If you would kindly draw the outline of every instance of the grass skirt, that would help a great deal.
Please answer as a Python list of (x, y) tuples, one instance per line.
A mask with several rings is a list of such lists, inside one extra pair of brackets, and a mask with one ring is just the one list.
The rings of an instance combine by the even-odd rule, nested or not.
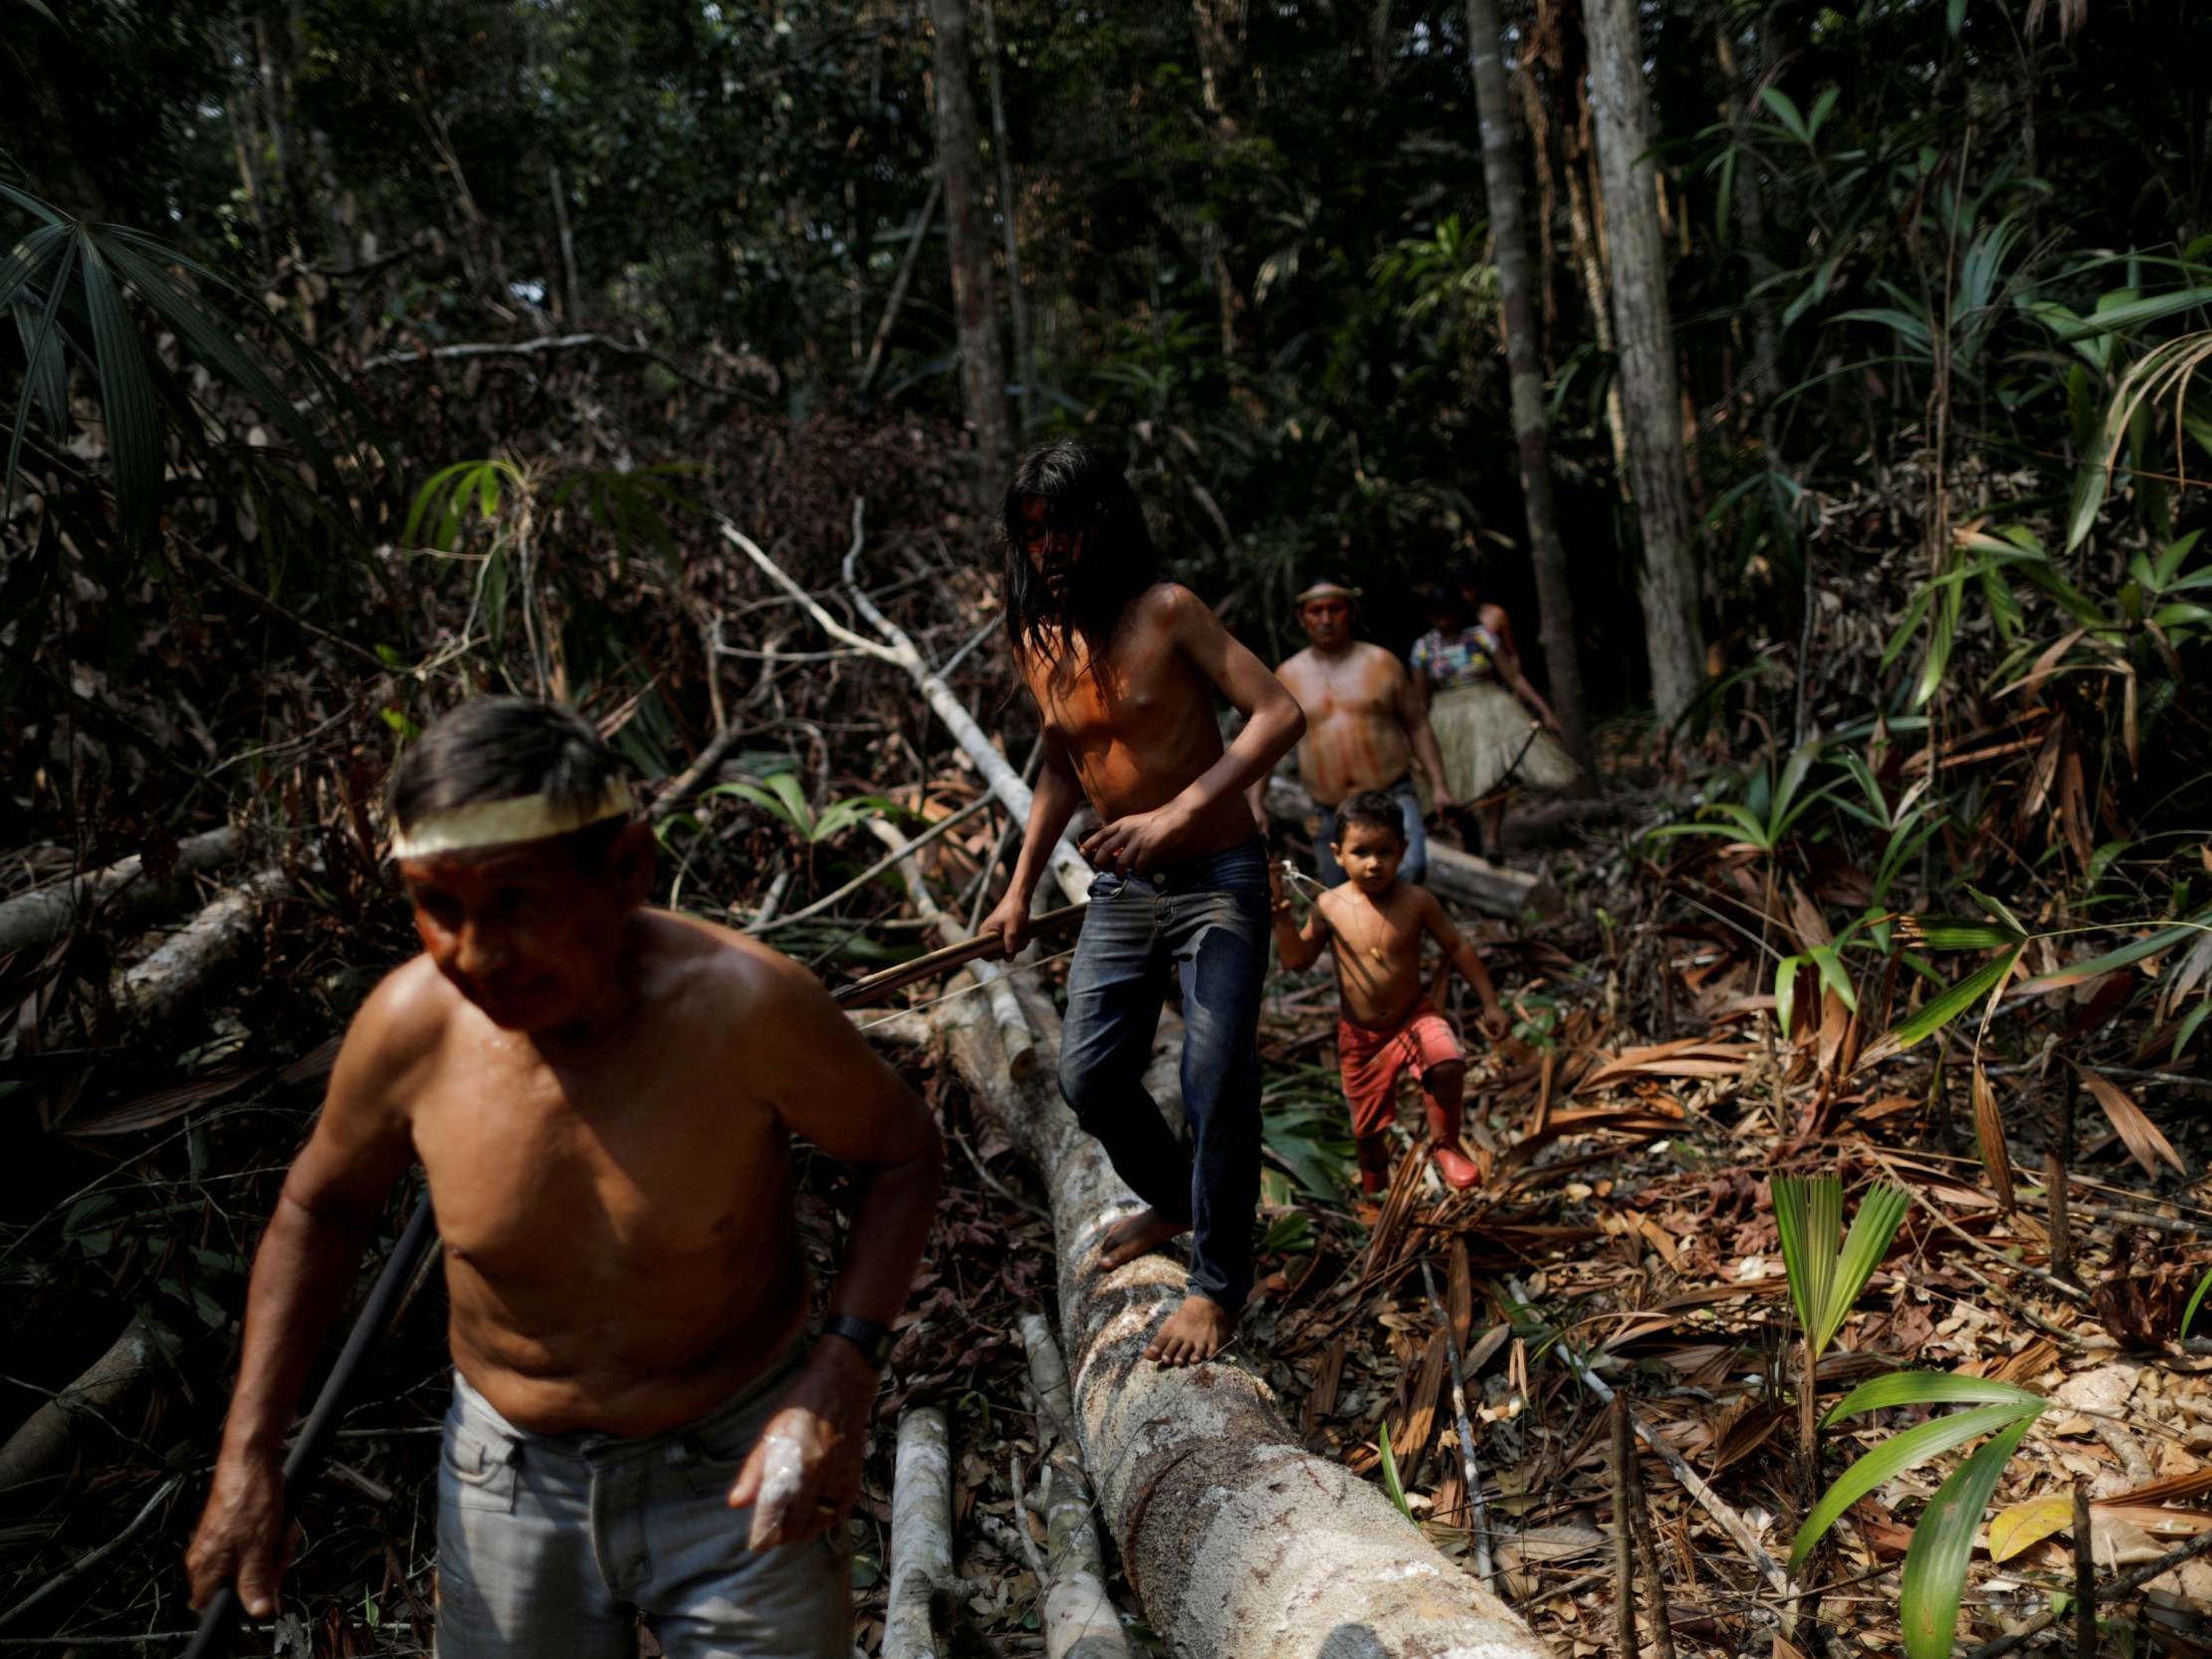
[(1459, 802), (1470, 802), (1506, 783), (1509, 769), (1513, 787), (1555, 789), (1572, 785), (1578, 773), (1571, 758), (1549, 731), (1538, 729), (1530, 736), (1535, 718), (1511, 693), (1493, 682), (1447, 690), (1434, 699), (1430, 718), (1439, 746), (1451, 795)]

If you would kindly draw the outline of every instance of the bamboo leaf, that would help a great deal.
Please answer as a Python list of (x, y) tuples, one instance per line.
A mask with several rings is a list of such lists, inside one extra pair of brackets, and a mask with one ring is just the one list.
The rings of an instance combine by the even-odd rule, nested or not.
[(90, 233), (108, 260), (134, 285), (145, 300), (191, 348), (195, 356), (232, 383), (297, 443), (320, 472), (326, 459), (317, 433), (267, 372), (236, 341), (217, 318), (131, 243), (106, 233)]
[(1884, 1041), (1894, 1049), (1908, 1048), (1942, 1028), (2005, 981), (2025, 945), (2016, 945), (2000, 956), (1933, 999), (1909, 1019), (1893, 1029)]
[(118, 514), (127, 535), (140, 541), (149, 535), (156, 521), (165, 465), (165, 436), (158, 418), (141, 339), (123, 310), (111, 273), (89, 234), (79, 235), (83, 289), (91, 325)]
[(1932, 1404), (2003, 1404), (2040, 1410), (2047, 1402), (2042, 1395), (2010, 1383), (1952, 1373), (1907, 1370), (1887, 1373), (1860, 1384), (1826, 1415), (1822, 1426), (1831, 1426), (1849, 1416), (1898, 1406)]
[(1972, 918), (1930, 915), (1915, 915), (1905, 919), (1907, 933), (1915, 935), (1928, 948), (1936, 950), (1974, 950), (2004, 947), (2024, 942), (2021, 933), (2000, 924)]
[(1854, 1013), (1858, 1012), (1858, 1000), (1855, 987), (1841, 960), (1839, 944), (1812, 947), (1807, 954), (1826, 986), (1835, 992), (1846, 1007)]
[(1758, 89), (1761, 101), (1793, 136), (1806, 143), (1811, 141), (1806, 122), (1795, 102), (1778, 87), (1767, 85)]
[[(33, 282), (40, 270), (56, 257), (69, 241), (70, 233), (66, 226), (48, 225), (34, 230), (23, 238), (0, 264), (0, 304), (19, 303), (18, 297), (27, 285)], [(35, 292), (24, 298), (35, 302), (39, 297)]]
[[(68, 285), (79, 245), (74, 237), (65, 236), (47, 294), (37, 338), (28, 346), (34, 358), (43, 350), (45, 342), (52, 337), (61, 297)], [(6, 464), (4, 491), (0, 491), (0, 517), (12, 508), (19, 471), (21, 445), (28, 427), (28, 416), (34, 395), (35, 377), (27, 375), (16, 405)]]
[(1825, 1350), (1891, 1245), (1909, 1205), (1909, 1194), (1901, 1187), (1889, 1182), (1878, 1182), (1862, 1196), (1849, 1236), (1845, 1242), (1829, 1290), (1816, 1351)]
[(1857, 1460), (1817, 1502), (1795, 1539), (1789, 1564), (1793, 1572), (1829, 1528), (1855, 1503), (1891, 1479), (1947, 1451), (1993, 1431), (2027, 1423), (2040, 1413), (2043, 1402), (2038, 1398), (2034, 1412), (2017, 1404), (1989, 1405), (1932, 1419), (1897, 1433)]
[(2105, 307), (2101, 306), (2095, 315), (2055, 325), (2055, 330), (2062, 341), (2073, 342), (2124, 329), (2212, 302), (2212, 285), (2205, 285)]
[(1905, 1637), (1907, 1659), (1948, 1659), (1955, 1641), (1957, 1616), (1976, 1529), (2003, 1470), (2035, 1418), (2025, 1417), (1981, 1446), (1946, 1480), (1916, 1524), (1903, 1568), (1899, 1611)]
[(2212, 1290), (2212, 1270), (2208, 1270), (2197, 1284), (2184, 1311), (2177, 1336), (2183, 1338), (2187, 1336), (2191, 1324), (2206, 1296), (2208, 1290)]
[(1795, 1005), (1795, 986), (1799, 971), (1807, 962), (1803, 954), (1793, 954), (1783, 959), (1777, 966), (1774, 983), (1774, 991), (1776, 1006), (1777, 1032), (1786, 1039), (1791, 1032)]
[(2149, 956), (2187, 936), (2207, 933), (2204, 923), (2194, 921), (2171, 926), (2091, 959), (2071, 964), (2052, 973), (2035, 976), (2023, 982), (2013, 994), (2020, 996), (2033, 995), (2078, 984)]

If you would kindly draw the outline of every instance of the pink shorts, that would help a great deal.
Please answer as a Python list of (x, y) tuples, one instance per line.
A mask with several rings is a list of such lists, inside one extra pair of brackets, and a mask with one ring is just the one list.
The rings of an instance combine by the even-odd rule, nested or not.
[(1340, 1071), (1356, 1137), (1363, 1139), (1383, 1133), (1395, 1119), (1397, 1083), (1402, 1072), (1411, 1069), (1418, 1080), (1433, 1066), (1463, 1062), (1463, 1051), (1449, 1023), (1424, 998), (1395, 1026), (1378, 1029), (1340, 1018), (1338, 1037)]

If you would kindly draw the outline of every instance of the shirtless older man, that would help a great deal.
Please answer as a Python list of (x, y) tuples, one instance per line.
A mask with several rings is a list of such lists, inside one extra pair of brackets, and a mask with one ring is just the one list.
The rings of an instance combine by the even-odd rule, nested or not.
[[(196, 1603), (235, 1576), (247, 1612), (268, 1616), (283, 1566), (282, 1455), (297, 1395), (395, 1180), (419, 1158), (444, 1240), (455, 1377), (439, 1475), (437, 1650), (442, 1659), (634, 1659), (640, 1617), (673, 1659), (849, 1659), (851, 1603), (844, 1534), (888, 1339), (930, 1225), (941, 1161), (934, 1122), (805, 970), (731, 931), (645, 908), (655, 843), (594, 728), (570, 713), (518, 699), (485, 699), (449, 713), (402, 755), (391, 790), (395, 848), (424, 952), (382, 981), (347, 1031), (316, 1129), (291, 1170), (254, 1264), (240, 1370), (210, 1497), (186, 1558)], [(809, 1342), (788, 1143), (795, 1133), (861, 1171), (822, 1338)]]
[[(1098, 868), (1069, 977), (1059, 1086), (1084, 1129), (1102, 1142), (1117, 1172), (1149, 1207), (1109, 1233), (1103, 1264), (1113, 1268), (1187, 1231), (1193, 1235), (1189, 1294), (1149, 1343), (1147, 1355), (1166, 1365), (1203, 1362), (1227, 1343), (1249, 1289), (1261, 1146), (1256, 1026), (1269, 946), (1267, 859), (1243, 795), (1295, 742), (1304, 723), (1290, 694), (1191, 590), (1159, 579), (1156, 553), (1134, 493), (1117, 465), (1090, 447), (1067, 439), (1030, 451), (1006, 490), (1004, 601), (1009, 643), (1043, 723), (1043, 762), (1009, 890), (984, 926), (1017, 950), (1051, 850), (1084, 796), (1102, 821), (1081, 849)], [(1186, 1025), (1180, 1076), (1190, 1142), (1179, 1141), (1141, 1083), (1170, 975), (1180, 978)], [(1215, 712), (1217, 693), (1245, 716), (1241, 733), (1224, 748)]]
[[(1454, 804), (1445, 787), (1443, 763), (1419, 687), (1392, 652), (1352, 637), (1353, 611), (1361, 590), (1323, 579), (1297, 596), (1297, 614), (1310, 645), (1279, 666), (1276, 674), (1305, 712), (1308, 727), (1297, 751), (1301, 780), (1323, 814), (1314, 850), (1321, 884), (1335, 888), (1346, 879), (1331, 849), (1337, 839), (1336, 808), (1355, 794), (1376, 789), (1393, 797), (1400, 806), (1407, 846), (1399, 874), (1417, 884), (1426, 876), (1427, 846), (1422, 807), (1410, 768), (1418, 765), (1431, 785), (1435, 810), (1449, 811)], [(1254, 809), (1264, 822), (1264, 779), (1251, 791)]]

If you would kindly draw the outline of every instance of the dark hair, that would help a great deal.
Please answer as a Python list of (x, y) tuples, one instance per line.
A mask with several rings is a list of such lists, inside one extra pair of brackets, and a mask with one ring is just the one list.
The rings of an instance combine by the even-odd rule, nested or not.
[[(596, 799), (620, 773), (619, 761), (590, 723), (569, 709), (518, 697), (485, 697), (465, 702), (438, 719), (404, 750), (391, 772), (386, 805), (393, 823), (402, 829), (429, 815), (480, 802), (543, 795), (558, 803)], [(625, 821), (614, 817), (565, 836), (580, 860), (606, 849)]]
[(1341, 845), (1346, 831), (1355, 824), (1386, 831), (1396, 837), (1402, 846), (1408, 843), (1401, 806), (1395, 798), (1381, 791), (1369, 790), (1351, 796), (1337, 807), (1335, 815), (1337, 843)]
[[(1017, 654), (1046, 652), (1054, 648), (1054, 636), (1076, 635), (1091, 658), (1103, 651), (1126, 605), (1159, 580), (1159, 558), (1135, 493), (1116, 459), (1075, 440), (1061, 439), (1034, 447), (1022, 456), (1005, 491), (1003, 510), (1004, 569), (1002, 592), (1007, 638)], [(1031, 564), (1024, 546), (1026, 502), (1044, 502), (1047, 529), (1084, 538), (1083, 554), (1069, 574), (1066, 594), (1058, 597)]]

